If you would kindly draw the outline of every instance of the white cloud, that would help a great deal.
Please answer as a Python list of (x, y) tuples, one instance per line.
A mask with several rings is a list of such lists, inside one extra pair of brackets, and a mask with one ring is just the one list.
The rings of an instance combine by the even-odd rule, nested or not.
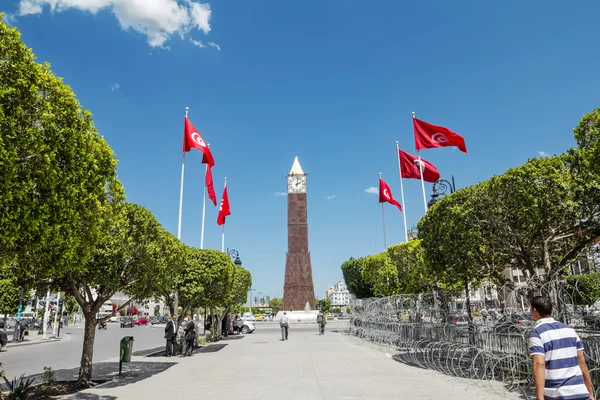
[(215, 48), (219, 51), (221, 51), (221, 47), (217, 44), (211, 41), (211, 42), (208, 43), (208, 45)]
[(190, 39), (192, 43), (196, 46), (200, 48), (206, 48), (207, 46), (203, 44), (203, 42), (202, 41), (198, 41), (191, 39)]
[(114, 91), (118, 91), (120, 89), (120, 85), (116, 83), (112, 85), (111, 86), (111, 90)]
[(378, 188), (372, 186), (368, 188), (364, 191), (367, 193), (374, 194), (379, 194), (379, 192)]
[(11, 25), (16, 22), (16, 18), (14, 14), (3, 12), (2, 14), (2, 18), (5, 23), (9, 25)]
[(326, 199), (329, 200), (330, 200), (336, 197), (336, 195), (334, 194), (332, 195), (326, 196)]
[(287, 196), (287, 193), (285, 192), (275, 192), (275, 195), (278, 196)]
[(548, 153), (543, 151), (538, 151), (538, 154), (543, 157), (547, 157), (548, 155)]
[(198, 30), (206, 34), (210, 32), (210, 20), (212, 12), (209, 4), (201, 3), (191, 0), (178, 1), (174, 0), (20, 0), (18, 14), (22, 16), (42, 13), (47, 6), (51, 12), (60, 12), (71, 9), (75, 9), (94, 14), (104, 9), (109, 10), (114, 14), (123, 30), (132, 30), (145, 35), (150, 46), (155, 47), (163, 47), (173, 34), (178, 34), (183, 37), (192, 30)]

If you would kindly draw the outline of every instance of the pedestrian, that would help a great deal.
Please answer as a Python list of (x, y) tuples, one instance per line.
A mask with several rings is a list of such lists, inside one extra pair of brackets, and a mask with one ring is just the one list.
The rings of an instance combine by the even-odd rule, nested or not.
[(280, 322), (281, 331), (282, 337), (282, 341), (284, 340), (288, 340), (289, 321), (289, 317), (288, 317), (286, 312), (284, 312)]
[(324, 335), (325, 328), (326, 322), (326, 317), (320, 310), (317, 316), (317, 321), (319, 329), (319, 333), (320, 335)]
[(27, 320), (26, 322), (25, 319), (21, 319), (20, 323), (19, 324), (19, 334), (18, 341), (22, 342), (24, 339), (25, 333), (28, 328)]
[(533, 360), (533, 367), (534, 381), (536, 388), (536, 400), (553, 399), (588, 400), (595, 400), (591, 378), (585, 361), (583, 345), (575, 330), (569, 326), (557, 321), (552, 318), (552, 304), (548, 296), (536, 296), (531, 301), (531, 309), (532, 317), (536, 322), (531, 332), (529, 346), (530, 354)]
[(171, 320), (167, 322), (165, 329), (165, 333), (164, 338), (166, 339), (166, 343), (165, 356), (169, 357), (173, 356), (177, 354), (177, 344), (176, 340), (177, 334), (177, 328), (176, 317), (173, 315)]
[(193, 318), (191, 314), (190, 314), (186, 325), (184, 329), (185, 333), (185, 345), (183, 351), (183, 356), (191, 356), (193, 351), (194, 345), (194, 341), (196, 337), (195, 330), (195, 323), (193, 322)]

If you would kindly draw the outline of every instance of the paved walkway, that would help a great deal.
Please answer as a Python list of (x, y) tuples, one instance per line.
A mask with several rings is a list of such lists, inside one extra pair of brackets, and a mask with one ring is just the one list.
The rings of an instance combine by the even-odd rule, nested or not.
[(257, 331), (238, 340), (221, 341), (228, 345), (218, 352), (197, 354), (190, 358), (136, 358), (136, 361), (177, 361), (177, 365), (147, 379), (119, 387), (90, 389), (70, 398), (102, 400), (123, 399), (158, 399), (167, 398), (212, 399), (221, 398), (244, 399), (310, 400), (333, 399), (345, 400), (360, 399), (450, 399), (454, 400), (517, 399), (516, 395), (504, 391), (502, 385), (452, 378), (436, 372), (407, 366), (397, 362), (367, 344), (360, 344), (351, 338), (339, 333), (332, 332), (334, 323), (328, 324), (328, 332), (323, 336), (318, 336), (316, 326), (291, 325), (289, 341), (280, 341), (280, 334), (277, 326), (257, 323)]

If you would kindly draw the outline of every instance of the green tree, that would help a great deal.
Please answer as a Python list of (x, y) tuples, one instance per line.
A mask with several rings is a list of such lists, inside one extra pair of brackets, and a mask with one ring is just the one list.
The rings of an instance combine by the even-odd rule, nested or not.
[(575, 275), (570, 275), (566, 277), (566, 286), (565, 288), (566, 292), (576, 305), (585, 305), (590, 306), (600, 299), (600, 273), (589, 273), (591, 274)]
[(362, 273), (364, 259), (362, 258), (357, 259), (351, 258), (349, 260), (343, 263), (341, 267), (343, 274), (343, 276), (349, 291), (359, 299), (373, 297), (374, 295), (372, 285), (364, 281)]
[(153, 297), (160, 289), (161, 280), (155, 278), (170, 272), (167, 260), (161, 252), (160, 239), (165, 237), (162, 227), (149, 211), (138, 205), (123, 203), (107, 207), (104, 216), (105, 223), (101, 242), (93, 250), (90, 258), (83, 268), (66, 273), (60, 285), (74, 296), (81, 308), (85, 317), (84, 337), (78, 384), (85, 386), (89, 385), (92, 372), (93, 347), (97, 322), (108, 319), (108, 316), (101, 319), (96, 316), (102, 305), (112, 297), (117, 291), (122, 292), (129, 296), (130, 300), (121, 306), (116, 312), (130, 305), (132, 301)]
[(7, 319), (6, 321), (7, 314), (16, 314), (19, 306), (20, 294), (20, 287), (15, 279), (7, 279), (3, 278), (0, 273), (0, 315), (3, 315), (4, 321), (4, 332), (7, 328)]
[(21, 42), (19, 32), (0, 21), (0, 174), (0, 256), (6, 261), (18, 257), (21, 262), (10, 265), (17, 278), (34, 278), (38, 280), (53, 278), (66, 272), (80, 269), (99, 238), (104, 206), (110, 196), (118, 195), (118, 182), (116, 176), (116, 160), (110, 148), (94, 127), (90, 113), (82, 108), (71, 89), (52, 73), (48, 64), (37, 64), (31, 50)]
[(271, 308), (273, 313), (275, 314), (282, 310), (283, 306), (283, 300), (280, 298), (274, 298), (270, 300), (269, 304)]
[(421, 293), (432, 289), (435, 285), (435, 281), (430, 270), (427, 266), (424, 259), (424, 254), (420, 239), (415, 239), (410, 241), (388, 247), (386, 251), (391, 263), (396, 267), (397, 279), (396, 294), (412, 294)]
[(323, 312), (325, 313), (329, 311), (331, 308), (331, 301), (328, 299), (322, 299), (317, 301), (317, 308)]
[(398, 288), (399, 284), (398, 273), (387, 252), (377, 254), (363, 258), (362, 269), (362, 277), (364, 281), (373, 288), (373, 294), (378, 297), (383, 297), (398, 293)]

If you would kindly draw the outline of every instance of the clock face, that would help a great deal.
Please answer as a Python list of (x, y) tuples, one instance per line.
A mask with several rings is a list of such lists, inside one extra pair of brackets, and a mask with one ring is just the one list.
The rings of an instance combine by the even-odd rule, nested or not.
[(297, 193), (305, 192), (306, 188), (306, 181), (305, 177), (297, 176), (288, 179), (288, 192)]

